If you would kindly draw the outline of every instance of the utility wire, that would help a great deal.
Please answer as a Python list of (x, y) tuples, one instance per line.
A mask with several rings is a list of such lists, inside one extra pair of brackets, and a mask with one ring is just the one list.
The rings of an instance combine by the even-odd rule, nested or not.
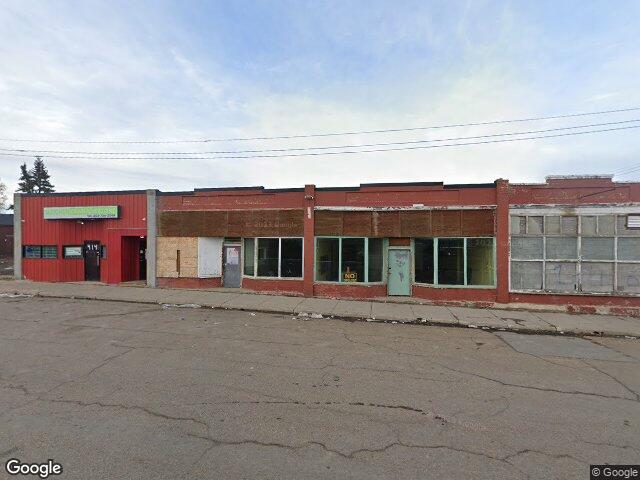
[[(631, 126), (617, 127), (605, 129), (592, 130), (545, 135), (471, 142), (413, 146), (409, 147), (381, 148), (362, 150), (352, 150), (321, 152), (297, 153), (246, 155), (239, 156), (231, 155), (212, 156), (204, 157), (124, 157), (112, 158), (112, 160), (201, 160), (234, 159), (271, 158), (296, 157), (352, 154), (426, 149), (499, 143), (571, 136), (632, 129), (640, 128), (640, 124)], [(89, 160), (106, 159), (98, 157), (74, 156), (61, 156), (51, 155), (46, 158), (71, 159), (85, 159)], [(32, 157), (32, 154), (12, 153), (0, 153), (0, 156), (19, 157)]]
[(157, 144), (180, 143), (202, 143), (247, 141), (292, 139), (326, 137), (354, 135), (377, 134), (404, 132), (449, 128), (478, 126), (513, 123), (538, 121), (578, 117), (627, 112), (640, 110), (640, 107), (630, 107), (628, 108), (616, 109), (591, 112), (534, 117), (478, 122), (404, 128), (397, 128), (373, 130), (347, 131), (339, 132), (291, 135), (220, 138), (192, 140), (158, 140), (136, 141), (118, 141), (114, 140), (104, 141), (74, 140), (49, 140), (0, 138), (1, 142), (46, 143), (89, 144)]
[(175, 152), (96, 152), (60, 150), (9, 149), (0, 147), (0, 152), (28, 153), (31, 155), (57, 154), (73, 154), (113, 156), (138, 155), (206, 155), (213, 154), (217, 155), (255, 153), (265, 153), (299, 151), (327, 150), (353, 148), (365, 148), (387, 146), (407, 145), (440, 142), (446, 142), (512, 136), (546, 133), (550, 132), (624, 124), (640, 122), (640, 118), (630, 120), (560, 127), (547, 129), (472, 136), (395, 142), (339, 145), (329, 146), (304, 147), (271, 149), (242, 150)]

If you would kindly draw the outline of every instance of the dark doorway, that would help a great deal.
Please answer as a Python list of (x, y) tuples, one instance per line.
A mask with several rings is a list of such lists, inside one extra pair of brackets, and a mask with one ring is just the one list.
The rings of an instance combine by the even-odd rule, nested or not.
[(85, 281), (100, 281), (100, 241), (85, 241), (83, 249), (84, 259)]
[(147, 276), (146, 275), (146, 269), (147, 271), (146, 264), (146, 238), (141, 238), (139, 244), (139, 280), (146, 280)]

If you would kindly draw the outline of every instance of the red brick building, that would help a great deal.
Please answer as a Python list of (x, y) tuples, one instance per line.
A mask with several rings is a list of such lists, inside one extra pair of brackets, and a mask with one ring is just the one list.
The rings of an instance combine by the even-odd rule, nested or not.
[[(408, 296), (436, 302), (509, 303), (545, 303), (595, 307), (640, 308), (640, 183), (617, 183), (607, 176), (576, 177), (549, 177), (544, 184), (510, 184), (506, 179), (487, 184), (446, 185), (442, 183), (363, 184), (357, 187), (270, 189), (259, 187), (197, 189), (185, 192), (119, 192), (22, 197), (22, 255), (26, 258), (27, 246), (57, 245), (58, 259), (23, 258), (23, 277), (35, 280), (69, 281), (87, 279), (86, 241), (97, 241), (108, 248), (100, 280), (111, 283), (140, 278), (143, 264), (150, 285), (193, 288), (229, 287), (295, 295), (361, 298)], [(84, 220), (59, 218), (44, 219), (44, 206), (110, 206), (121, 211), (117, 218)], [(84, 246), (74, 264), (65, 263), (64, 246)], [(147, 254), (134, 261), (132, 251), (145, 249), (130, 237), (148, 242)]]

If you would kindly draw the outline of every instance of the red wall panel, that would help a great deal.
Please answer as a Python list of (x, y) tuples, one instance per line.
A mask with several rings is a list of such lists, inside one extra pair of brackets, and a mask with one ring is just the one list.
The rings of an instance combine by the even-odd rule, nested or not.
[[(23, 196), (21, 205), (22, 219), (22, 245), (56, 245), (58, 249), (58, 259), (23, 259), (23, 277), (29, 280), (42, 281), (84, 281), (84, 261), (80, 259), (63, 259), (63, 246), (80, 245), (89, 240), (96, 240), (107, 247), (107, 256), (101, 262), (101, 281), (107, 283), (118, 283), (123, 281), (122, 262), (122, 238), (127, 236), (134, 237), (146, 236), (146, 193), (132, 194), (118, 193), (120, 194)], [(121, 218), (100, 220), (45, 220), (43, 216), (43, 207), (88, 206), (101, 206), (104, 205), (119, 205)]]

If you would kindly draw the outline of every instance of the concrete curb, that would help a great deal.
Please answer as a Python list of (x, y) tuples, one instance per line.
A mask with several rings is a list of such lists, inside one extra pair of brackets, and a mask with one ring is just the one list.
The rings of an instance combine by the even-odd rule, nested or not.
[[(373, 318), (361, 315), (341, 314), (333, 314), (329, 312), (296, 312), (297, 306), (290, 310), (273, 307), (262, 309), (260, 305), (252, 306), (224, 306), (225, 301), (222, 305), (214, 305), (203, 303), (198, 303), (196, 308), (203, 308), (215, 310), (230, 310), (287, 315), (292, 316), (301, 320), (311, 320), (330, 319), (356, 322), (383, 323), (408, 325), (435, 326), (455, 328), (469, 328), (484, 331), (504, 331), (532, 335), (553, 335), (573, 337), (595, 336), (617, 338), (637, 338), (636, 336), (623, 332), (602, 332), (574, 327), (566, 331), (562, 331), (549, 323), (549, 328), (530, 328), (522, 325), (510, 326), (477, 325), (467, 322), (462, 322), (456, 317), (456, 322), (447, 322), (423, 318), (409, 319), (389, 318), (381, 317)], [(4, 291), (3, 294), (28, 295), (43, 298), (73, 299), (99, 301), (108, 301), (126, 303), (154, 305), (170, 305), (170, 308), (180, 308), (179, 305), (197, 305), (195, 304), (176, 304), (169, 301), (162, 301), (138, 299), (110, 298), (102, 296), (77, 294), (71, 295), (52, 294), (40, 291), (23, 291), (15, 290), (11, 292)]]

